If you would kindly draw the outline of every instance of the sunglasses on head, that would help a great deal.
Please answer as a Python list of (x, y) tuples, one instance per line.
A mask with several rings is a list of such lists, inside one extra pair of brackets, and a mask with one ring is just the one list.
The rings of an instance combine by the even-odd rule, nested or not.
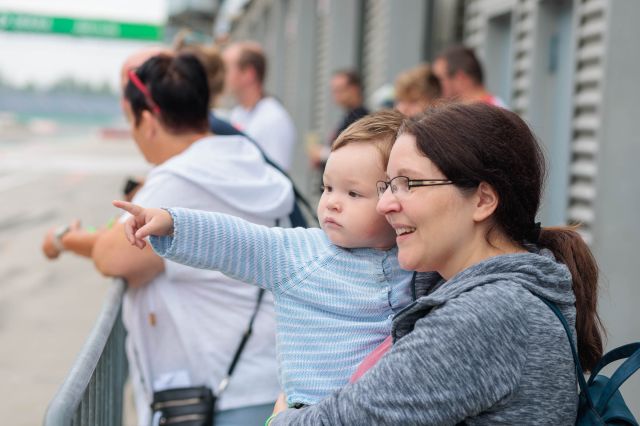
[(149, 107), (154, 113), (160, 115), (161, 111), (160, 107), (156, 103), (151, 96), (151, 94), (148, 89), (145, 85), (139, 78), (133, 69), (128, 71), (128, 75), (129, 79), (144, 96), (146, 102)]

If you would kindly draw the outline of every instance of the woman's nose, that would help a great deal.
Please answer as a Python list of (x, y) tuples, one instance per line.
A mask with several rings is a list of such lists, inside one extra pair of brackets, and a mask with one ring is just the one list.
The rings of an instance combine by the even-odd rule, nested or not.
[(401, 209), (396, 197), (392, 193), (388, 186), (380, 197), (376, 206), (377, 212), (382, 215), (385, 215), (391, 212), (398, 211)]

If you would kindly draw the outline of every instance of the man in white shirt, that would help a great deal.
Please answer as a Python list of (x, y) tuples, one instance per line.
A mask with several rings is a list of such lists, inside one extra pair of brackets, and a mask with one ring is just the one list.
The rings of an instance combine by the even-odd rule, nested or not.
[(257, 43), (247, 42), (232, 43), (223, 53), (226, 68), (225, 87), (236, 99), (239, 105), (232, 110), (230, 118), (232, 124), (255, 140), (269, 158), (284, 170), (290, 170), (293, 151), (296, 139), (296, 130), (291, 117), (279, 101), (273, 97), (266, 95), (264, 89), (264, 81), (267, 69), (267, 62), (263, 50)]

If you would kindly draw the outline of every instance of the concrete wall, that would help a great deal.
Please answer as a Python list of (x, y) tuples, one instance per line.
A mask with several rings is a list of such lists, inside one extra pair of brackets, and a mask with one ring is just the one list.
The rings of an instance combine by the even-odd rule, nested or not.
[[(640, 341), (640, 283), (637, 270), (640, 258), (638, 251), (640, 244), (640, 179), (638, 175), (638, 165), (640, 158), (640, 86), (637, 81), (640, 74), (640, 57), (636, 46), (640, 38), (640, 28), (637, 24), (637, 18), (640, 14), (640, 2), (633, 0), (616, 0), (609, 3), (607, 24), (608, 30), (606, 45), (601, 137), (598, 153), (597, 197), (595, 203), (594, 251), (601, 269), (602, 292), (600, 302), (600, 311), (608, 332), (609, 348), (633, 341)], [(622, 390), (625, 398), (633, 404), (635, 415), (640, 418), (640, 378), (637, 373)]]

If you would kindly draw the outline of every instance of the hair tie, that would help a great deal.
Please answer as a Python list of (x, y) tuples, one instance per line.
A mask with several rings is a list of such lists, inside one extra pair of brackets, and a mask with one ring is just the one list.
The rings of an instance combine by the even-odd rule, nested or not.
[(538, 243), (542, 229), (541, 222), (537, 222), (535, 223), (534, 223), (529, 233), (528, 239), (531, 243), (536, 244)]

